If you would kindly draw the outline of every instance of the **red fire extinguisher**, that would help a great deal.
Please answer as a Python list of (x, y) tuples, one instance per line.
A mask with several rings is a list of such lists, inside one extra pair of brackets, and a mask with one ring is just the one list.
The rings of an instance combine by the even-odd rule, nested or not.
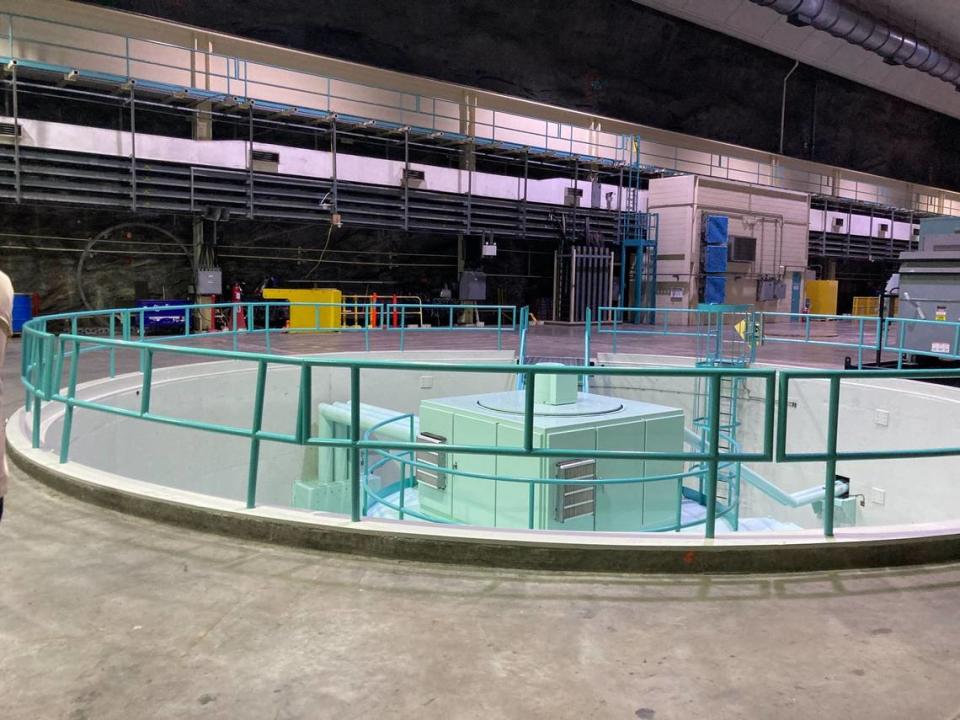
[(246, 321), (244, 308), (240, 304), (242, 300), (242, 289), (239, 282), (234, 282), (231, 288), (231, 302), (235, 303), (234, 311), (236, 318), (235, 328), (241, 329), (246, 327)]

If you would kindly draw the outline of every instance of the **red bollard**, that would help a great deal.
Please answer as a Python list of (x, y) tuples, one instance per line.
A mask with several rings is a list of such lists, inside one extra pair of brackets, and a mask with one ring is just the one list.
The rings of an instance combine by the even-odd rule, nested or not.
[(370, 309), (369, 326), (372, 327), (377, 327), (377, 294), (373, 293), (370, 297), (370, 301), (371, 305)]
[(395, 329), (398, 325), (398, 320), (399, 312), (397, 307), (398, 297), (395, 293), (392, 298), (393, 307), (392, 314), (392, 325)]

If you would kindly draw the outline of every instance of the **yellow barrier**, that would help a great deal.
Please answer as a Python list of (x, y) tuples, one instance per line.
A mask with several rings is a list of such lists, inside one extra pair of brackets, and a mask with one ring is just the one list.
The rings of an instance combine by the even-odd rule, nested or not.
[(808, 280), (805, 284), (806, 295), (810, 302), (809, 312), (813, 314), (828, 315), (837, 315), (838, 284), (837, 280)]
[(290, 312), (289, 329), (294, 330), (328, 329), (341, 327), (341, 314), (342, 292), (337, 289), (326, 288), (316, 289), (274, 288), (265, 288), (262, 293), (265, 300), (283, 299), (293, 303), (305, 303), (326, 304), (327, 306), (315, 307), (296, 305), (291, 305)]

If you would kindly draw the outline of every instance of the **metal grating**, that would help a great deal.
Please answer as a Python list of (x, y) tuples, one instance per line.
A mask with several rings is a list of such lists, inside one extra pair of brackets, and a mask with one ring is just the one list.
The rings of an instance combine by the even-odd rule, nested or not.
[[(556, 485), (555, 520), (562, 523), (572, 519), (594, 515), (596, 505), (596, 486), (591, 484), (572, 483)], [(592, 459), (576, 459), (558, 462), (556, 467), (558, 479), (575, 480), (596, 480), (596, 461)]]
[[(415, 470), (415, 477), (418, 483), (441, 491), (446, 490), (446, 474), (440, 469), (446, 467), (446, 452), (426, 450), (417, 450), (415, 457), (417, 462), (432, 467), (422, 467), (418, 465)], [(423, 443), (444, 444), (448, 441), (446, 437), (424, 432), (417, 435), (417, 443)]]
[[(324, 207), (333, 188), (332, 180), (226, 169), (31, 148), (21, 148), (17, 156), (11, 147), (0, 144), (0, 201), (18, 199), (33, 203), (53, 203), (77, 206), (134, 209), (145, 212), (200, 213), (207, 207), (228, 208), (232, 217), (242, 215), (251, 219), (324, 222), (330, 219), (330, 210)], [(576, 234), (597, 233), (603, 241), (612, 242), (616, 237), (616, 212), (501, 199), (341, 181), (337, 182), (337, 209), (346, 224), (371, 228), (401, 228), (406, 215), (409, 230), (456, 234), (508, 234), (534, 240), (556, 240), (560, 223)]]

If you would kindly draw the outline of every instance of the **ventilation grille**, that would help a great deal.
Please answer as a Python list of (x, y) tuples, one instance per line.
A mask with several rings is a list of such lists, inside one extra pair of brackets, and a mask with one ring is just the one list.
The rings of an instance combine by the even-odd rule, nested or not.
[[(596, 497), (596, 486), (590, 484), (572, 483), (556, 485), (555, 519), (560, 523), (580, 517), (590, 516), (595, 513)], [(574, 480), (596, 480), (596, 461), (592, 459), (577, 459), (557, 463), (557, 479)]]
[(252, 150), (252, 158), (254, 162), (279, 163), (279, 153), (259, 150)]
[[(441, 491), (446, 489), (446, 474), (440, 469), (446, 467), (446, 452), (417, 449), (415, 458), (418, 465), (415, 470), (415, 476), (418, 483)], [(417, 435), (417, 443), (444, 444), (448, 441), (445, 437), (425, 432)], [(425, 465), (429, 467), (420, 466)]]
[(0, 123), (0, 137), (7, 137), (22, 136), (22, 128), (20, 125), (12, 123)]

